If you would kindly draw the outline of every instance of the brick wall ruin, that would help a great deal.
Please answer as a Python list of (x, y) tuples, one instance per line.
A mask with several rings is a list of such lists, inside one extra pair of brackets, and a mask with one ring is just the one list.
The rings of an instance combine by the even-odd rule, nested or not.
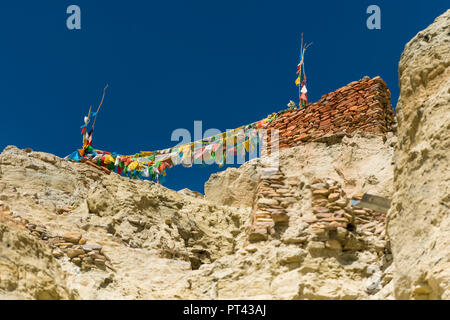
[[(315, 241), (323, 241), (325, 248), (341, 250), (361, 250), (365, 245), (365, 239), (370, 236), (375, 236), (381, 240), (385, 240), (385, 223), (386, 215), (372, 210), (360, 208), (352, 205), (350, 199), (342, 189), (340, 184), (333, 180), (329, 179), (316, 179), (311, 180), (312, 204), (314, 218), (305, 220), (310, 226), (310, 230), (315, 236)], [(355, 194), (350, 198), (354, 200), (361, 200), (363, 194)]]
[(288, 212), (292, 210), (293, 205), (298, 199), (298, 187), (298, 182), (295, 178), (294, 180), (286, 179), (282, 171), (277, 168), (266, 167), (261, 169), (260, 176), (256, 190), (256, 196), (252, 211), (252, 225), (248, 233), (248, 238), (250, 242), (254, 242), (267, 240), (269, 235), (275, 234), (275, 223), (287, 223), (289, 220)]
[[(286, 111), (268, 126), (268, 149), (270, 154), (270, 132), (275, 129), (279, 130), (279, 149), (288, 148), (311, 142), (321, 142), (333, 136), (344, 136), (356, 133), (382, 135), (395, 130), (394, 114), (390, 102), (390, 93), (384, 81), (379, 77), (371, 79), (367, 77), (359, 81), (353, 82), (338, 90), (323, 96), (319, 101), (308, 105), (305, 109)], [(325, 177), (313, 179), (306, 188), (311, 190), (311, 205), (313, 216), (302, 220), (309, 224), (309, 230), (317, 246), (322, 240), (324, 248), (339, 250), (358, 250), (364, 246), (364, 237), (373, 236), (381, 240), (385, 239), (385, 215), (371, 210), (353, 207), (350, 199), (359, 199), (362, 195), (347, 196), (338, 183)], [(294, 212), (293, 207), (296, 202), (302, 201), (298, 179), (285, 178), (281, 167), (262, 166), (253, 205), (251, 227), (247, 230), (248, 242), (257, 242), (266, 240), (275, 235), (277, 225), (289, 224), (290, 215), (303, 216), (304, 213)]]
[(268, 126), (267, 132), (270, 151), (270, 141), (271, 131), (275, 129), (279, 130), (279, 148), (290, 148), (308, 142), (320, 142), (322, 138), (332, 135), (350, 135), (356, 132), (364, 134), (384, 134), (394, 130), (394, 113), (390, 101), (390, 92), (385, 83), (379, 76), (372, 79), (366, 77), (362, 80), (353, 82), (331, 93), (325, 95), (318, 101), (308, 105), (302, 109), (286, 111)]
[[(285, 179), (283, 174), (280, 170), (275, 172), (263, 167), (261, 171), (262, 177), (259, 182), (252, 214), (252, 224), (248, 231), (248, 242), (253, 243), (268, 240), (269, 237), (278, 238), (276, 233), (277, 227), (288, 225), (290, 217), (301, 217), (301, 221), (307, 223), (311, 240), (315, 247), (310, 250), (322, 250), (355, 251), (362, 250), (368, 246), (367, 239), (373, 238), (381, 241), (380, 250), (390, 250), (386, 246), (385, 224), (386, 214), (353, 206), (351, 200), (358, 200), (362, 199), (362, 194), (356, 194), (349, 196), (344, 192), (339, 183), (331, 179), (321, 179), (315, 178), (302, 189), (309, 190), (313, 215), (309, 215), (294, 209), (294, 203), (306, 199), (300, 195), (299, 181), (293, 177)], [(372, 241), (371, 245), (377, 245), (376, 241)]]

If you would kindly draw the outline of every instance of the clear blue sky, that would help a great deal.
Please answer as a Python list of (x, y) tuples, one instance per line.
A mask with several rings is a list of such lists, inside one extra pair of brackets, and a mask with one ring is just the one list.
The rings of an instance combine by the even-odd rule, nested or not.
[[(449, 7), (448, 0), (416, 1), (220, 1), (202, 0), (180, 1), (108, 1), (104, 0), (10, 1), (0, 2), (0, 103), (2, 114), (0, 133), (0, 148), (10, 145), (53, 153), (63, 158), (81, 145), (80, 126), (90, 104), (97, 105), (104, 85), (109, 83), (109, 89), (96, 126), (94, 147), (124, 154), (166, 148), (175, 144), (169, 140), (175, 128), (193, 129), (193, 120), (202, 120), (204, 128), (230, 129), (261, 119), (270, 113), (284, 109), (290, 99), (297, 99), (297, 89), (294, 84), (301, 31), (307, 40), (315, 42), (306, 56), (309, 99), (315, 101), (325, 94), (362, 77), (380, 75), (387, 83), (392, 93), (392, 103), (394, 107), (399, 94), (397, 68), (405, 44), (418, 32), (426, 27)], [(168, 171), (166, 186), (176, 189), (186, 187), (199, 191), (211, 173), (220, 170), (215, 166), (184, 169), (180, 166)], [(375, 3), (381, 8), (382, 30), (369, 31), (366, 27), (366, 7)], [(67, 30), (66, 25), (66, 9), (71, 3), (81, 7), (81, 30)]]

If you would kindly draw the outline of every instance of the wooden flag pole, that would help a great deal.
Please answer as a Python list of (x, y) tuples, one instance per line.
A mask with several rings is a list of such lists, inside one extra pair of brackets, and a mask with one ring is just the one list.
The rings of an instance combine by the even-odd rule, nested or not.
[(99, 106), (96, 113), (92, 127), (92, 132), (94, 129), (95, 125), (98, 114), (98, 112), (99, 112), (105, 97), (106, 89), (108, 88), (108, 84), (107, 84), (104, 89), (103, 92), (102, 98)]
[[(303, 58), (303, 32), (301, 35), (301, 40), (300, 57), (300, 62), (302, 62)], [(299, 110), (301, 107), (301, 82), (300, 80), (299, 87), (299, 106), (298, 104)], [(303, 62), (302, 65), (300, 67), (299, 75), (301, 78), (301, 73), (303, 66)]]
[(303, 74), (305, 82), (306, 82), (306, 76), (304, 56), (306, 52), (306, 50), (313, 44), (312, 42), (308, 44), (308, 46), (307, 44), (303, 50)]
[[(302, 36), (302, 58), (303, 64), (302, 62), (303, 77), (306, 85), (307, 78), (306, 76), (305, 59), (305, 54), (307, 49), (313, 44), (312, 42), (308, 44), (304, 47), (303, 46), (303, 33)], [(301, 82), (299, 88), (300, 94), (300, 96), (299, 107), (301, 103), (301, 91), (302, 89)]]

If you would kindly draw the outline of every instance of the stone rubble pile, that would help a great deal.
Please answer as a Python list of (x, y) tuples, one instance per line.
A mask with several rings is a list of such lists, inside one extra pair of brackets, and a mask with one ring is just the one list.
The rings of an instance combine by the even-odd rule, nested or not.
[[(363, 249), (371, 246), (374, 239), (383, 241), (376, 245), (387, 247), (385, 232), (385, 223), (386, 215), (375, 211), (354, 206), (338, 182), (331, 179), (324, 179), (314, 178), (307, 187), (311, 189), (311, 204), (313, 215), (312, 217), (305, 213), (300, 220), (308, 224), (311, 243), (319, 249), (326, 249), (350, 251)], [(276, 233), (277, 225), (288, 225), (290, 214), (300, 215), (292, 207), (301, 200), (298, 179), (286, 178), (280, 168), (261, 168), (260, 177), (252, 211), (252, 222), (247, 232), (247, 239), (251, 243), (267, 240)], [(361, 200), (362, 194), (355, 194), (351, 199), (356, 200)]]
[[(386, 220), (386, 214), (382, 213), (369, 209), (365, 208), (361, 208), (357, 206), (352, 205), (352, 209), (354, 216), (354, 225), (357, 226), (357, 231), (369, 236), (372, 235), (376, 235), (382, 239), (386, 238), (385, 230)], [(361, 201), (363, 194), (357, 194), (352, 197), (352, 200), (356, 200)]]
[[(325, 248), (339, 250), (359, 250), (371, 245), (368, 241), (374, 236), (379, 240), (385, 240), (385, 215), (374, 211), (353, 206), (346, 194), (342, 189), (339, 183), (331, 179), (320, 179), (316, 178), (311, 181), (312, 203), (314, 218), (304, 220), (309, 223), (311, 232), (315, 234), (314, 241), (323, 241)], [(357, 194), (353, 196), (353, 200), (361, 200), (363, 194)], [(384, 248), (387, 244), (383, 241), (380, 245)]]
[(256, 200), (255, 198), (252, 214), (252, 224), (248, 232), (248, 241), (253, 242), (267, 240), (269, 235), (274, 235), (276, 224), (285, 224), (289, 222), (289, 213), (293, 206), (298, 200), (298, 195), (294, 187), (298, 186), (298, 180), (286, 179), (283, 173), (279, 168), (269, 167), (266, 166), (261, 169), (260, 176), (256, 191)]
[(321, 235), (331, 231), (335, 231), (339, 228), (347, 228), (349, 224), (353, 223), (354, 217), (347, 198), (340, 185), (333, 180), (328, 180), (324, 181), (316, 178), (311, 181), (312, 199), (312, 208), (315, 217), (307, 222), (311, 224), (311, 230), (316, 234)]
[(67, 256), (71, 262), (80, 267), (82, 271), (87, 271), (93, 268), (104, 270), (108, 268), (115, 271), (109, 258), (104, 254), (102, 246), (98, 244), (88, 244), (86, 239), (79, 232), (66, 233), (60, 236), (52, 235), (49, 230), (45, 226), (32, 223), (16, 214), (12, 213), (6, 205), (0, 203), (0, 212), (4, 215), (11, 216), (11, 219), (18, 225), (27, 229), (31, 235), (45, 242), (53, 249), (52, 253), (54, 257), (58, 259), (64, 256)]
[(378, 134), (382, 135), (395, 130), (394, 112), (390, 103), (390, 92), (385, 83), (379, 76), (371, 79), (367, 77), (359, 81), (352, 82), (346, 86), (324, 96), (318, 101), (308, 105), (304, 109), (286, 111), (268, 126), (267, 135), (269, 150), (274, 144), (270, 141), (272, 130), (279, 130), (279, 149), (294, 147), (306, 142), (318, 141), (329, 136), (343, 135), (350, 135), (357, 131), (363, 134)]
[(104, 270), (108, 267), (109, 269), (114, 270), (109, 259), (102, 251), (102, 246), (98, 244), (88, 244), (86, 239), (84, 239), (81, 233), (76, 232), (66, 233), (61, 236), (52, 236), (45, 226), (35, 224), (27, 222), (25, 226), (33, 236), (47, 242), (53, 250), (52, 253), (55, 258), (60, 258), (65, 255), (69, 258), (71, 262), (80, 267), (83, 271), (87, 271), (95, 267)]

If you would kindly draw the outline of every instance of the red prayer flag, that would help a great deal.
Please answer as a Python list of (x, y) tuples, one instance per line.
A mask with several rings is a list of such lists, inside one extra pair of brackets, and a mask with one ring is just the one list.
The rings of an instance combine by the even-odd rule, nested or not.
[(298, 75), (301, 71), (301, 67), (303, 63), (303, 58), (298, 65), (297, 68), (297, 73)]

